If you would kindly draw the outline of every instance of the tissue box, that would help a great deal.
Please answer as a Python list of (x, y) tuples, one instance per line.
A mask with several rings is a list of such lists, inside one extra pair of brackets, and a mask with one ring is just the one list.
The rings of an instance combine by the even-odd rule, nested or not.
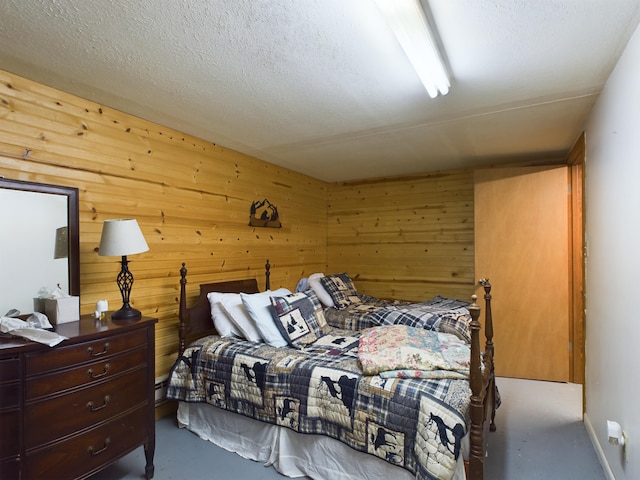
[(45, 314), (45, 298), (38, 297), (34, 297), (33, 300), (33, 306), (34, 312), (37, 312)]
[(55, 325), (80, 320), (79, 300), (79, 296), (69, 296), (71, 297), (66, 297), (54, 299), (45, 299), (45, 312), (51, 323)]

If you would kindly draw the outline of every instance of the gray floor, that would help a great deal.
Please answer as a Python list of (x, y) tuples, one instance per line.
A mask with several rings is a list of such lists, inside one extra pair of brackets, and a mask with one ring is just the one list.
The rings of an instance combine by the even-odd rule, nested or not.
[[(491, 434), (489, 456), (485, 472), (485, 480), (527, 480), (531, 479), (600, 480), (605, 478), (581, 418), (582, 391), (580, 385), (498, 378), (498, 384), (503, 400), (496, 418), (498, 431)], [(157, 422), (157, 441), (155, 461), (155, 480), (180, 480), (187, 479), (280, 480), (284, 478), (273, 469), (237, 456), (200, 439), (186, 430), (176, 428), (174, 418), (163, 418)], [(144, 456), (141, 447), (90, 480), (135, 480), (144, 478)]]
[(496, 416), (497, 431), (491, 434), (489, 453), (485, 470), (485, 478), (489, 480), (528, 480), (533, 479), (556, 480), (601, 480), (605, 478), (604, 474), (582, 420), (582, 390), (581, 385), (499, 378), (497, 382), (502, 398), (502, 404)]

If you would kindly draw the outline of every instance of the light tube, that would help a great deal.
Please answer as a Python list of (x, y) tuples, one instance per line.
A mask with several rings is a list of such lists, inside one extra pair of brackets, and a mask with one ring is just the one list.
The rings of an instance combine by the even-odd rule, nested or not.
[(450, 83), (440, 52), (431, 32), (425, 14), (418, 0), (375, 0), (378, 6), (395, 35), (431, 98), (435, 98), (439, 93), (445, 95), (449, 92)]

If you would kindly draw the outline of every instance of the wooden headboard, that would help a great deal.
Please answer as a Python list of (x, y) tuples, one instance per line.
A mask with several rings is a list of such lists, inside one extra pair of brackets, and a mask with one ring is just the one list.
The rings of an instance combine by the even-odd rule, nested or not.
[[(191, 307), (187, 307), (186, 295), (187, 269), (183, 262), (180, 270), (181, 280), (179, 312), (179, 356), (183, 353), (187, 345), (197, 339), (207, 335), (216, 333), (211, 316), (211, 308), (206, 294), (211, 292), (234, 293), (256, 293), (260, 292), (256, 278), (209, 283), (200, 285), (200, 292), (196, 301)], [(265, 265), (265, 290), (270, 289), (270, 265), (268, 259)]]

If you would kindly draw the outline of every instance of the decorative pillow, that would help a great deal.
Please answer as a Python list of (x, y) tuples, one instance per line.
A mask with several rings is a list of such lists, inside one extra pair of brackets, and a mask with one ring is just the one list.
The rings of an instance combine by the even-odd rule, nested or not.
[(216, 330), (221, 337), (237, 337), (242, 338), (243, 334), (222, 308), (220, 301), (226, 296), (228, 297), (239, 294), (231, 293), (212, 292), (207, 295), (211, 308), (211, 316)]
[(235, 296), (229, 297), (224, 297), (221, 302), (222, 308), (240, 331), (245, 339), (255, 343), (262, 342), (263, 339), (260, 333), (242, 302), (240, 294), (236, 294)]
[(468, 308), (468, 303), (457, 300), (436, 296), (431, 302), (435, 304), (437, 302), (442, 304), (443, 308), (447, 307), (446, 311), (438, 311), (438, 320), (434, 322), (433, 330), (453, 334), (470, 344), (471, 342), (471, 332), (470, 328), (471, 318)]
[(329, 294), (321, 284), (320, 279), (324, 277), (324, 273), (314, 273), (308, 277), (308, 286), (312, 289), (319, 299), (322, 304), (326, 307), (330, 308), (334, 307), (334, 302)]
[(285, 296), (277, 297), (271, 297), (271, 302), (273, 309), (274, 321), (285, 339), (294, 347), (300, 347), (314, 342), (325, 334), (329, 328), (324, 317), (321, 304), (314, 292), (310, 290), (306, 292), (300, 292)]
[(344, 308), (352, 304), (361, 303), (361, 301), (350, 277), (347, 273), (342, 273), (326, 276), (320, 279), (321, 284), (330, 296), (334, 304), (335, 308), (340, 309)]
[(270, 345), (276, 347), (281, 347), (285, 346), (289, 343), (280, 332), (275, 323), (271, 311), (271, 305), (270, 296), (284, 296), (292, 293), (284, 287), (274, 291), (268, 290), (264, 292), (252, 294), (241, 293), (240, 296), (243, 304), (260, 333), (265, 342)]

